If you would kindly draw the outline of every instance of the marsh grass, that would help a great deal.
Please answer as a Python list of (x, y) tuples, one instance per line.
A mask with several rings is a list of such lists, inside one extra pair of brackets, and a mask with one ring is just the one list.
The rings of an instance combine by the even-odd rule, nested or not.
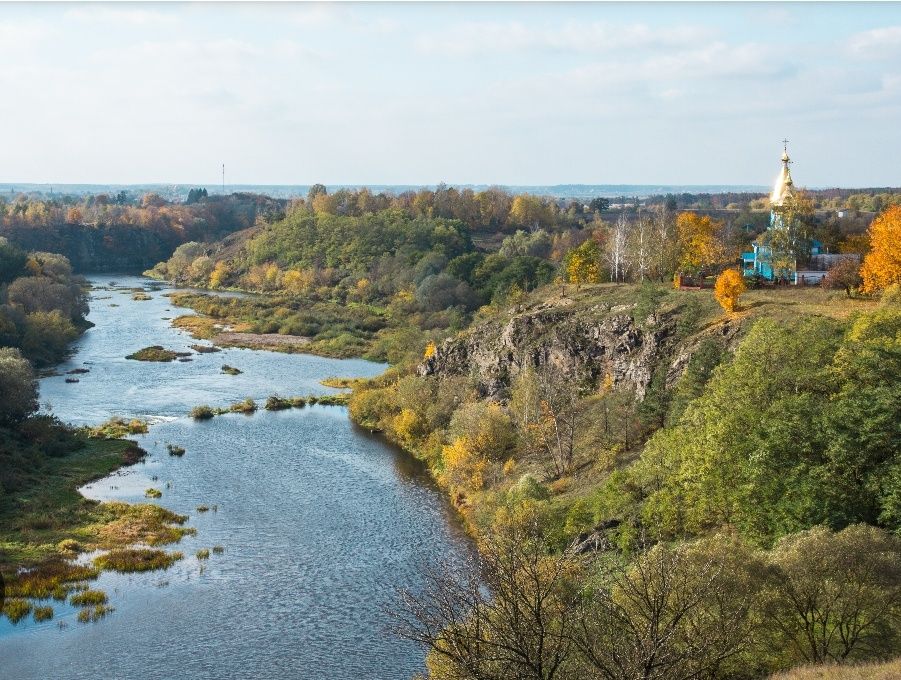
[(186, 451), (183, 447), (169, 443), (167, 446), (168, 455), (180, 457), (184, 455)]
[[(216, 323), (212, 318), (194, 315), (186, 315), (175, 318), (172, 322), (172, 326), (189, 332), (194, 339), (211, 339), (217, 334), (218, 330)], [(171, 298), (174, 304), (180, 305), (180, 296), (176, 295)]]
[(70, 604), (81, 607), (94, 605), (105, 604), (109, 601), (107, 595), (103, 590), (84, 590), (71, 596), (70, 600)]
[(265, 404), (265, 409), (269, 411), (275, 411), (288, 409), (292, 408), (293, 405), (290, 399), (278, 397), (277, 395), (273, 395), (268, 397)]
[(320, 381), (321, 385), (328, 387), (346, 389), (351, 389), (362, 382), (362, 380), (357, 378), (328, 377)]
[(32, 610), (32, 604), (26, 600), (17, 598), (4, 600), (2, 611), (11, 623), (16, 624), (28, 615)]
[(54, 617), (54, 610), (52, 606), (36, 606), (33, 610), (33, 620), (38, 623), (50, 620)]
[(210, 509), (208, 506), (204, 505), (201, 505), (197, 506), (196, 511), (200, 513), (205, 513), (209, 511)]
[(153, 488), (149, 488), (145, 490), (144, 495), (149, 498), (157, 499), (161, 498), (163, 494), (160, 490)]
[(137, 291), (132, 294), (132, 300), (137, 301), (147, 301), (152, 299), (152, 296), (142, 291)]
[(77, 619), (79, 623), (95, 623), (114, 611), (114, 608), (110, 606), (100, 604), (92, 607), (87, 607), (78, 612)]
[(249, 397), (243, 401), (235, 403), (230, 406), (230, 411), (235, 412), (249, 414), (256, 412), (258, 408), (256, 402), (251, 398)]
[(210, 555), (210, 550), (205, 548), (197, 551), (196, 554), (196, 558), (199, 560), (205, 560), (209, 559)]
[(101, 503), (100, 509), (104, 514), (104, 520), (97, 530), (97, 536), (100, 540), (99, 547), (114, 548), (137, 543), (143, 543), (153, 546), (177, 543), (186, 535), (194, 535), (197, 529), (182, 526), (188, 518), (156, 505), (148, 504), (138, 504), (132, 505), (120, 502)]
[(223, 554), (225, 550), (224, 546), (220, 545), (215, 545), (217, 546), (213, 546), (212, 551), (214, 554), (219, 555)]
[(62, 600), (66, 599), (68, 592), (74, 588), (74, 582), (96, 579), (100, 572), (95, 568), (87, 565), (76, 564), (67, 560), (58, 559), (45, 562), (38, 568), (17, 573), (6, 577), (6, 594), (10, 597), (41, 599), (53, 598)]
[(221, 372), (225, 374), (232, 375), (238, 375), (242, 373), (240, 369), (233, 367), (227, 364), (223, 364), (221, 367)]
[(158, 549), (138, 548), (129, 548), (111, 551), (94, 559), (94, 564), (102, 569), (126, 573), (143, 572), (168, 569), (171, 565), (183, 558), (183, 553), (177, 551), (169, 553)]
[[(130, 435), (145, 434), (149, 431), (148, 423), (144, 420), (136, 419), (126, 420), (120, 417), (116, 416), (99, 425), (92, 428), (86, 428), (88, 436), (98, 439), (121, 439)], [(140, 448), (133, 444), (130, 446), (134, 448)]]

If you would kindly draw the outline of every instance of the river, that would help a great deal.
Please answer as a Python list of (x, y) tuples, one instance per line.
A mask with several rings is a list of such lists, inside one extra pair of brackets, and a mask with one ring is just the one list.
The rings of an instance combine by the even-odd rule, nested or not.
[[(151, 300), (133, 301), (130, 288), (154, 285), (141, 277), (90, 275), (93, 286), (89, 319), (95, 324), (77, 343), (72, 358), (58, 369), (87, 368), (77, 383), (66, 383), (63, 374), (40, 379), (41, 406), (67, 422), (96, 424), (114, 415), (145, 418), (152, 423), (148, 434), (135, 438), (150, 454), (146, 461), (84, 487), (88, 498), (148, 502), (142, 492), (152, 486), (164, 491), (159, 504), (188, 516), (197, 534), (172, 547), (186, 556), (167, 571), (126, 575), (104, 572), (93, 586), (107, 591), (115, 611), (97, 624), (77, 624), (73, 608), (55, 603), (56, 618), (46, 623), (0, 621), (0, 678), (406, 678), (423, 668), (424, 651), (385, 632), (396, 587), (418, 585), (417, 566), (423, 562), (465, 563), (471, 549), (449, 505), (418, 465), (349, 421), (345, 407), (316, 406), (298, 410), (223, 415), (198, 423), (185, 415), (196, 405), (224, 406), (249, 396), (260, 402), (273, 393), (288, 396), (334, 392), (318, 383), (328, 376), (373, 376), (386, 366), (370, 362), (237, 349), (191, 356), (192, 362), (148, 363), (123, 359), (127, 354), (153, 343), (182, 352), (198, 341), (170, 326), (169, 318), (184, 313), (162, 295), (173, 289), (150, 290)], [(226, 550), (201, 563), (194, 556), (197, 550), (220, 545)], [(167, 454), (168, 442), (186, 448), (181, 459)], [(219, 372), (225, 363), (244, 371), (236, 377)], [(198, 505), (215, 506), (215, 511), (197, 513)]]

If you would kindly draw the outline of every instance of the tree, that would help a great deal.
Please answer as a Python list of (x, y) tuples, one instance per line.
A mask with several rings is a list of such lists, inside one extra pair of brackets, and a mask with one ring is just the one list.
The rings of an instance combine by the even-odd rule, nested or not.
[(861, 270), (864, 293), (874, 293), (880, 291), (894, 283), (901, 283), (901, 206), (896, 205), (887, 209), (873, 222), (868, 231), (871, 247), (870, 252), (865, 256)]
[(740, 541), (724, 534), (691, 544), (683, 544), (673, 548), (660, 543), (627, 565), (611, 559), (603, 563), (597, 587), (589, 591), (576, 621), (574, 638), (586, 671), (573, 677), (593, 677), (605, 680), (690, 680), (706, 677), (716, 677), (731, 664), (744, 671), (738, 656), (749, 647), (752, 624), (750, 613), (760, 586), (760, 560)]
[(327, 189), (325, 185), (320, 183), (316, 183), (309, 188), (307, 196), (307, 202), (312, 205), (316, 197), (322, 195), (327, 195), (328, 193)]
[(844, 290), (849, 299), (852, 295), (852, 290), (860, 286), (862, 282), (860, 274), (860, 267), (856, 259), (849, 257), (841, 260), (832, 267), (821, 281), (821, 285), (827, 289), (840, 290)]
[(630, 225), (625, 217), (625, 213), (621, 213), (618, 219), (610, 229), (606, 246), (606, 254), (608, 269), (610, 273), (611, 280), (617, 282), (625, 280), (630, 265), (629, 256)]
[(421, 569), (421, 575), (426, 587), (420, 592), (401, 590), (401, 603), (394, 615), (396, 634), (426, 646), (429, 651), (427, 665), (431, 680), (458, 680), (465, 678), (476, 680), (551, 680), (565, 677), (575, 648), (571, 636), (576, 599), (568, 581), (574, 567), (564, 556), (548, 557), (546, 533), (537, 515), (529, 506), (520, 511), (502, 514), (498, 525), (480, 546), (479, 563), (464, 569), (451, 565)]
[(4, 238), (0, 236), (0, 285), (7, 283), (20, 276), (24, 273), (27, 257), (23, 251), (12, 245)]
[(676, 224), (679, 253), (678, 267), (680, 271), (690, 274), (699, 274), (706, 269), (722, 261), (724, 257), (723, 249), (719, 239), (719, 233), (723, 226), (722, 221), (714, 220), (709, 216), (699, 214), (695, 212), (683, 212), (678, 215)]
[(511, 403), (514, 421), (519, 429), (521, 440), (533, 454), (545, 455), (553, 467), (554, 474), (559, 477), (569, 472), (574, 462), (576, 450), (576, 435), (580, 420), (579, 400), (582, 395), (582, 390), (578, 380), (565, 374), (556, 366), (544, 365), (537, 369), (529, 367), (521, 371), (514, 385)]
[(514, 223), (530, 227), (533, 231), (537, 231), (540, 227), (549, 225), (552, 220), (550, 209), (541, 198), (528, 194), (520, 194), (514, 198), (510, 209), (509, 220)]
[(0, 425), (14, 425), (22, 421), (35, 412), (38, 407), (37, 398), (38, 392), (32, 369), (30, 364), (16, 348), (2, 347), (0, 351)]
[(594, 239), (590, 238), (582, 244), (568, 253), (565, 259), (565, 269), (568, 281), (577, 285), (585, 283), (589, 284), (600, 283), (601, 279), (601, 271), (600, 262), (601, 254), (599, 245)]
[(714, 296), (724, 310), (731, 313), (737, 310), (740, 296), (745, 292), (746, 288), (743, 275), (737, 269), (731, 268), (724, 271), (717, 277), (714, 290)]
[(865, 525), (853, 525), (836, 534), (824, 527), (817, 527), (782, 539), (771, 554), (770, 563), (773, 570), (761, 610), (771, 626), (768, 632), (775, 648), (787, 650), (794, 662), (821, 663), (827, 661), (847, 661), (855, 658), (882, 657), (892, 654), (899, 640), (897, 618), (901, 612), (901, 540), (880, 529)]
[(600, 197), (596, 197), (591, 200), (588, 205), (589, 209), (593, 212), (601, 212), (605, 211), (609, 209), (610, 203), (609, 199), (604, 198)]

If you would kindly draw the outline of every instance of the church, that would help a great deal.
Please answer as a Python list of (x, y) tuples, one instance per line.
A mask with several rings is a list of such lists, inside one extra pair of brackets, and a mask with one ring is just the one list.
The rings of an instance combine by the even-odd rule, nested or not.
[(787, 140), (783, 140), (784, 148), (781, 160), (782, 166), (770, 198), (770, 219), (767, 231), (752, 245), (753, 251), (742, 253), (743, 273), (747, 277), (773, 282), (807, 285), (819, 283), (826, 274), (827, 263), (820, 264), (824, 269), (798, 269), (798, 254), (810, 255), (810, 262), (818, 262), (823, 259), (822, 244), (811, 238), (803, 242), (786, 219), (795, 195), (790, 168), (791, 161), (787, 151)]

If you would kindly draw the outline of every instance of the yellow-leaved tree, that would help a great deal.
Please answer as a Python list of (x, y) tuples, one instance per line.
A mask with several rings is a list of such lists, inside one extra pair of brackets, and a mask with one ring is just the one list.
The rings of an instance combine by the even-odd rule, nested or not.
[(592, 284), (601, 282), (601, 254), (599, 244), (593, 239), (589, 239), (582, 244), (569, 252), (566, 257), (565, 265), (568, 281), (575, 284)]
[(229, 273), (228, 265), (223, 261), (218, 261), (210, 275), (210, 286), (213, 288), (218, 288), (223, 285)]
[(895, 283), (901, 283), (901, 206), (891, 206), (875, 219), (869, 229), (870, 251), (865, 257), (860, 273), (863, 281), (862, 290), (867, 293), (876, 293)]
[(736, 312), (740, 296), (745, 292), (746, 288), (743, 276), (737, 269), (730, 268), (721, 273), (716, 280), (714, 291), (714, 297), (727, 312)]
[(677, 227), (679, 250), (679, 271), (688, 274), (697, 274), (707, 268), (720, 262), (724, 259), (724, 248), (718, 235), (723, 226), (723, 222), (694, 212), (681, 212), (677, 218)]

